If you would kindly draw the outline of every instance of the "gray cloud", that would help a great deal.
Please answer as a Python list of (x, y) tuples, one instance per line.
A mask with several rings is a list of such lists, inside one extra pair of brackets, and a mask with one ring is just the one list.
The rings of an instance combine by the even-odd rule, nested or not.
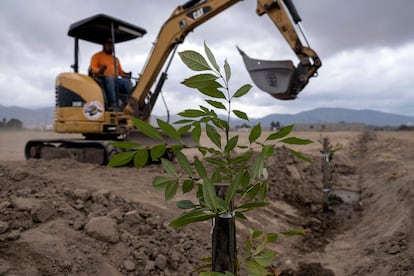
[[(323, 64), (318, 78), (312, 79), (296, 101), (281, 102), (254, 88), (249, 95), (236, 104), (256, 117), (275, 112), (293, 113), (322, 106), (356, 108), (360, 109), (371, 108), (391, 112), (414, 115), (410, 105), (414, 100), (413, 82), (410, 73), (414, 60), (414, 33), (411, 26), (411, 15), (414, 5), (411, 0), (368, 0), (364, 1), (296, 0), (295, 3), (302, 17), (304, 26), (312, 46), (322, 58)], [(160, 28), (175, 7), (185, 1), (149, 0), (145, 1), (127, 0), (121, 3), (107, 0), (92, 0), (88, 1), (72, 0), (53, 1), (49, 0), (30, 2), (19, 0), (3, 0), (0, 12), (0, 27), (2, 31), (2, 42), (0, 46), (0, 104), (30, 107), (53, 106), (54, 79), (58, 73), (69, 70), (73, 60), (73, 40), (66, 35), (69, 25), (76, 21), (98, 13), (105, 13), (146, 28), (149, 32), (144, 38), (118, 47), (118, 54), (126, 70), (132, 70), (136, 75), (140, 72)], [(292, 59), (297, 62), (293, 53), (269, 19), (255, 15), (256, 1), (249, 0), (241, 2), (190, 33), (180, 50), (191, 49), (201, 50), (205, 40), (221, 63), (227, 58), (233, 69), (232, 86), (237, 87), (251, 81), (235, 48), (237, 44), (253, 57), (267, 59)], [(179, 83), (191, 74), (175, 56), (164, 91), (172, 113), (202, 102), (202, 98)], [(81, 70), (85, 73), (91, 54), (100, 47), (84, 42), (81, 46)], [(154, 113), (164, 113), (162, 102), (158, 101)]]

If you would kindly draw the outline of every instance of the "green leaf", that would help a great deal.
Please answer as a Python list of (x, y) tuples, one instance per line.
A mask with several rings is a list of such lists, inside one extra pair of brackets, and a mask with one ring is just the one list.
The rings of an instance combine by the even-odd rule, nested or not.
[(191, 123), (195, 120), (189, 119), (182, 119), (184, 120), (179, 120), (174, 122), (174, 124), (186, 124)]
[(227, 110), (225, 106), (220, 102), (211, 100), (207, 100), (205, 101), (214, 107), (220, 109)]
[(229, 139), (229, 140), (225, 147), (224, 152), (227, 153), (228, 153), (234, 149), (237, 145), (239, 137), (238, 135), (237, 135), (233, 137)]
[(165, 189), (165, 200), (168, 201), (172, 199), (176, 194), (178, 188), (178, 184), (179, 184), (178, 180), (176, 180), (168, 183)]
[(220, 166), (225, 166), (226, 164), (225, 160), (224, 160), (220, 158), (211, 157), (207, 157), (205, 158), (204, 159), (204, 160), (212, 164)]
[(228, 129), (229, 129), (229, 127), (227, 121), (223, 120), (219, 118), (216, 118), (212, 119), (213, 124), (218, 127), (218, 128), (223, 130)]
[(193, 210), (186, 213), (185, 213), (174, 220), (169, 224), (171, 227), (176, 228), (182, 227), (195, 222), (203, 221), (208, 220), (214, 217), (216, 217), (216, 213), (206, 213), (205, 211), (201, 210)]
[(265, 158), (266, 158), (270, 157), (274, 155), (274, 145), (267, 145), (263, 146), (263, 147), (261, 152), (264, 157)]
[(289, 137), (282, 140), (280, 141), (286, 144), (304, 145), (310, 144), (314, 142), (313, 141), (308, 139), (303, 139), (295, 137)]
[(115, 147), (117, 148), (124, 149), (135, 149), (143, 145), (133, 142), (127, 141), (123, 141), (121, 142), (111, 142), (110, 144)]
[(217, 63), (214, 55), (205, 42), (204, 43), (204, 49), (208, 59), (213, 66), (216, 71), (219, 72), (220, 72), (220, 69)]
[(164, 158), (161, 158), (161, 162), (164, 169), (167, 173), (173, 176), (178, 176), (178, 174), (173, 164), (168, 160)]
[(235, 215), (236, 217), (240, 219), (247, 220), (249, 219), (241, 212), (237, 211), (236, 210)]
[(278, 132), (270, 134), (266, 139), (266, 141), (269, 140), (273, 140), (280, 139), (290, 134), (294, 127), (293, 123), (292, 125), (284, 126), (286, 127), (281, 128)]
[(271, 250), (265, 250), (263, 253), (258, 256), (255, 256), (254, 259), (258, 264), (264, 267), (268, 267), (269, 266), (273, 263), (275, 256), (275, 252), (274, 252)]
[(217, 196), (216, 195), (215, 188), (212, 182), (205, 178), (202, 184), (203, 197), (207, 208), (208, 208), (213, 211), (216, 211), (218, 208), (217, 199), (216, 201)]
[(141, 149), (137, 151), (134, 157), (134, 165), (136, 168), (140, 168), (146, 165), (148, 161), (149, 157), (148, 149)]
[(206, 133), (209, 138), (217, 147), (221, 149), (221, 137), (219, 133), (217, 132), (216, 128), (208, 124), (206, 124)]
[(177, 114), (183, 117), (185, 117), (192, 118), (201, 117), (205, 115), (205, 112), (204, 112), (200, 110), (192, 109), (188, 109), (181, 112)]
[(253, 153), (252, 151), (247, 151), (235, 157), (230, 160), (231, 164), (235, 164), (244, 162), (248, 161), (252, 157)]
[(210, 115), (210, 111), (207, 107), (200, 105), (199, 104), (200, 109), (204, 112), (205, 112), (205, 113), (207, 116)]
[(274, 233), (268, 233), (264, 235), (266, 236), (265, 237), (264, 241), (267, 243), (273, 243), (277, 241), (278, 239), (278, 235)]
[(182, 83), (183, 84), (188, 87), (191, 88), (201, 89), (206, 88), (217, 88), (215, 89), (222, 87), (222, 85), (216, 81), (218, 77), (217, 76), (212, 74), (207, 73), (205, 74), (200, 74), (192, 76), (184, 80)]
[(201, 143), (200, 142), (201, 132), (202, 131), (201, 128), (200, 124), (195, 124), (193, 130), (192, 128), (191, 136), (193, 141), (197, 144)]
[(180, 135), (176, 129), (170, 124), (166, 122), (162, 121), (164, 120), (157, 119), (157, 123), (161, 130), (168, 136), (173, 139), (178, 140), (176, 141), (180, 140)]
[(263, 207), (269, 204), (269, 202), (250, 202), (252, 203), (247, 203), (236, 207), (236, 209), (240, 210), (244, 210), (246, 211), (261, 207)]
[(153, 161), (157, 160), (164, 155), (164, 154), (166, 150), (166, 145), (164, 144), (154, 145), (150, 150), (150, 155)]
[(255, 159), (253, 167), (253, 171), (252, 178), (254, 179), (260, 177), (261, 177), (263, 170), (264, 166), (264, 162), (263, 157), (260, 153)]
[(314, 161), (309, 158), (296, 151), (292, 149), (288, 148), (288, 149), (293, 155), (302, 160), (310, 163), (314, 163), (312, 162)]
[(186, 174), (190, 176), (192, 176), (192, 171), (190, 163), (185, 155), (180, 151), (179, 150), (176, 154), (176, 158), (178, 163)]
[(241, 97), (246, 94), (251, 90), (252, 86), (253, 85), (247, 84), (246, 84), (242, 86), (235, 92), (236, 93), (232, 96), (236, 98)]
[(187, 193), (191, 191), (194, 187), (194, 181), (192, 180), (184, 180), (184, 183), (183, 181), (182, 187), (183, 193)]
[(185, 134), (186, 133), (191, 129), (191, 125), (189, 124), (190, 125), (185, 125), (179, 128), (177, 131), (178, 132), (180, 136)]
[(262, 132), (261, 126), (259, 122), (258, 124), (253, 127), (250, 132), (249, 136), (249, 140), (250, 144), (256, 141), (260, 136)]
[(108, 166), (112, 167), (116, 167), (125, 165), (131, 162), (135, 155), (136, 151), (128, 151), (124, 152), (121, 152), (114, 155), (110, 160), (108, 164)]
[(194, 164), (194, 165), (198, 174), (200, 177), (200, 178), (204, 179), (208, 179), (207, 172), (204, 166), (197, 157), (196, 159), (195, 157)]
[(225, 59), (224, 66), (225, 72), (226, 82), (230, 82), (229, 81), (231, 77), (231, 70), (230, 66), (227, 61), (227, 59)]
[(214, 183), (221, 183), (223, 181), (223, 177), (222, 177), (220, 172), (219, 170), (215, 170), (212, 175), (211, 180)]
[(197, 52), (191, 50), (187, 50), (187, 51), (180, 52), (179, 55), (184, 64), (190, 69), (194, 71), (199, 71), (212, 70), (203, 56)]
[(251, 230), (251, 233), (252, 239), (255, 239), (259, 237), (263, 234), (263, 232), (258, 230)]
[[(259, 200), (264, 201), (265, 198), (268, 190), (268, 186), (266, 182), (264, 182), (260, 184), (259, 189)], [(264, 170), (266, 171), (265, 167)]]
[(236, 192), (241, 182), (241, 180), (243, 176), (243, 172), (241, 172), (233, 179), (227, 189), (225, 200), (225, 205), (228, 206), (233, 199)]
[(239, 179), (240, 183), (239, 183), (240, 185), (243, 189), (244, 190), (247, 188), (250, 182), (250, 175), (248, 171), (243, 171), (242, 177)]
[(247, 120), (249, 120), (247, 114), (244, 112), (237, 110), (233, 110), (233, 112), (237, 117), (241, 119), (249, 121)]
[(164, 176), (157, 176), (153, 178), (152, 185), (156, 188), (165, 188), (170, 182), (175, 181), (170, 179)]
[(203, 88), (199, 88), (198, 91), (207, 96), (220, 99), (226, 99), (226, 97), (223, 92), (218, 89), (219, 88), (213, 87), (205, 87)]
[(249, 272), (248, 276), (261, 276), (268, 275), (268, 272), (266, 268), (261, 266), (261, 265), (254, 261), (246, 261), (246, 266)]
[(181, 200), (176, 203), (177, 208), (182, 209), (193, 209), (197, 206), (190, 200)]
[(280, 234), (287, 236), (291, 236), (304, 235), (306, 234), (306, 230), (293, 230), (289, 231), (281, 232)]
[(144, 121), (140, 119), (133, 117), (132, 116), (132, 120), (136, 128), (142, 132), (142, 133), (151, 138), (160, 140), (164, 141), (163, 137), (162, 136), (158, 131), (158, 130), (151, 125)]

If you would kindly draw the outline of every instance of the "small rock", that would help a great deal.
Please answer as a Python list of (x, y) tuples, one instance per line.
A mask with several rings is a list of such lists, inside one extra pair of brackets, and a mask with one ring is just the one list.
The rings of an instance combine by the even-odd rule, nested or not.
[(85, 222), (81, 220), (77, 220), (73, 222), (73, 228), (76, 230), (80, 230), (84, 228), (85, 224)]
[(173, 251), (171, 254), (171, 260), (174, 262), (180, 262), (181, 258), (181, 256), (177, 251)]
[(134, 271), (136, 266), (135, 263), (130, 260), (125, 260), (127, 261), (124, 261), (123, 265), (125, 269), (129, 272), (130, 272)]
[(133, 254), (135, 259), (138, 260), (142, 260), (146, 261), (148, 259), (147, 255), (143, 252), (138, 251), (134, 251)]
[(390, 247), (387, 251), (389, 254), (393, 254), (393, 255), (398, 253), (402, 250), (401, 249), (399, 245), (394, 245)]
[(101, 204), (105, 206), (108, 206), (109, 204), (108, 197), (109, 199), (110, 193), (110, 192), (106, 190), (102, 190), (93, 194), (92, 198), (95, 203)]
[(73, 193), (75, 198), (75, 199), (79, 199), (83, 201), (86, 201), (90, 199), (91, 197), (91, 192), (89, 190), (81, 188), (76, 188)]
[(164, 270), (165, 266), (166, 268), (167, 263), (167, 259), (164, 255), (160, 254), (156, 257), (155, 262), (155, 266), (159, 268), (160, 270)]
[(30, 211), (35, 207), (39, 205), (39, 200), (31, 198), (28, 198), (18, 197), (13, 199), (12, 200), (12, 206), (18, 210), (21, 211)]
[(12, 173), (10, 177), (14, 180), (17, 181), (21, 181), (25, 179), (28, 175), (28, 173), (22, 169), (20, 168), (17, 169)]
[(290, 175), (293, 179), (297, 179), (297, 180), (301, 179), (301, 176), (296, 166), (294, 165), (287, 165), (286, 168), (288, 171)]
[(11, 205), (12, 207), (12, 203), (9, 201), (2, 201), (4, 202), (0, 202), (0, 210), (2, 210), (10, 207)]
[(135, 224), (141, 223), (143, 222), (143, 218), (142, 218), (137, 210), (132, 210), (134, 211), (130, 211), (126, 213), (125, 213), (124, 217), (124, 221), (129, 225), (131, 226)]
[(153, 271), (155, 269), (155, 265), (154, 261), (147, 261), (145, 267), (145, 271), (148, 272)]
[(116, 220), (118, 222), (116, 223), (121, 223), (123, 220), (124, 215), (123, 211), (119, 208), (117, 208), (113, 210), (107, 215), (110, 217)]
[(6, 240), (13, 241), (17, 240), (18, 238), (19, 240), (20, 234), (20, 230), (13, 230), (6, 236)]
[(7, 222), (1, 221), (0, 222), (0, 234), (2, 234), (6, 232), (9, 228), (9, 224)]
[(108, 242), (115, 243), (119, 241), (119, 235), (116, 229), (116, 224), (115, 220), (105, 216), (101, 216), (99, 217), (95, 217), (91, 218), (85, 226), (86, 231), (90, 236), (103, 241)]
[(158, 215), (155, 216), (146, 218), (146, 222), (152, 226), (158, 226), (163, 224), (163, 222), (162, 218)]
[(52, 202), (48, 201), (42, 201), (31, 210), (32, 218), (34, 222), (42, 223), (47, 221), (52, 217), (55, 215), (56, 211)]
[(71, 206), (77, 210), (81, 210), (85, 208), (85, 206), (82, 200), (75, 200), (77, 201), (73, 204)]

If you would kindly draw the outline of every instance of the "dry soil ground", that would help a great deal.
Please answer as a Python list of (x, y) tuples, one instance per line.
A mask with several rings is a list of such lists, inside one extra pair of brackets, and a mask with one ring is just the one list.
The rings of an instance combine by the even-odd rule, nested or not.
[[(166, 223), (180, 212), (173, 202), (164, 202), (162, 194), (151, 186), (152, 177), (163, 172), (159, 165), (151, 165), (138, 171), (134, 168), (110, 168), (67, 160), (46, 161), (42, 160), (24, 160), (23, 147), (28, 139), (51, 137), (55, 134), (36, 132), (0, 132), (0, 275), (193, 275), (192, 270), (200, 264), (200, 258), (210, 256), (210, 223), (202, 223), (178, 230), (170, 229)], [(296, 229), (306, 229), (307, 233), (304, 237), (281, 238), (275, 247), (279, 254), (274, 266), (276, 275), (414, 275), (414, 132), (333, 132), (324, 134), (334, 144), (339, 143), (343, 146), (331, 163), (334, 169), (333, 192), (344, 201), (331, 207), (333, 212), (321, 213), (321, 144), (317, 143), (300, 149), (315, 161), (311, 164), (299, 161), (282, 148), (267, 162), (270, 180), (269, 205), (250, 214), (249, 221), (237, 222), (238, 236), (240, 246), (248, 227), (273, 232)], [(318, 141), (321, 133), (294, 133), (300, 137), (306, 137)], [(189, 150), (188, 155), (196, 154)]]

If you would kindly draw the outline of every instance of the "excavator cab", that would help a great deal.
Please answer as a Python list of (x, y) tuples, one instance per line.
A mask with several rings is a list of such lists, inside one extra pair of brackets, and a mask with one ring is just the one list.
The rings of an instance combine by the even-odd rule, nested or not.
[[(140, 27), (113, 17), (103, 14), (98, 14), (74, 23), (69, 27), (68, 36), (74, 37), (75, 45), (74, 57), (74, 62), (71, 66), (74, 72), (78, 74), (79, 68), (78, 59), (79, 61), (79, 40), (83, 40), (101, 45), (108, 40), (112, 41), (113, 54), (114, 58), (114, 65), (116, 58), (115, 45), (124, 42), (132, 40), (141, 37), (146, 34), (146, 30)], [(93, 78), (101, 87), (104, 92), (105, 88), (103, 77), (93, 76), (91, 69), (89, 67), (88, 72), (88, 76)], [(117, 102), (120, 103), (121, 107), (126, 104), (128, 96), (127, 94), (117, 93)], [(104, 100), (107, 104), (106, 95), (107, 94), (103, 93)], [(118, 75), (119, 71), (114, 73)]]
[[(74, 53), (75, 55), (74, 64), (71, 66), (76, 74), (79, 69), (79, 40), (82, 40), (102, 45), (103, 42), (109, 38), (111, 38), (115, 46), (115, 44), (135, 39), (141, 37), (146, 34), (146, 30), (142, 28), (132, 24), (110, 16), (103, 14), (98, 14), (93, 16), (71, 24), (69, 28), (68, 35), (75, 39), (75, 49)], [(114, 48), (114, 57), (115, 55), (115, 47)]]

